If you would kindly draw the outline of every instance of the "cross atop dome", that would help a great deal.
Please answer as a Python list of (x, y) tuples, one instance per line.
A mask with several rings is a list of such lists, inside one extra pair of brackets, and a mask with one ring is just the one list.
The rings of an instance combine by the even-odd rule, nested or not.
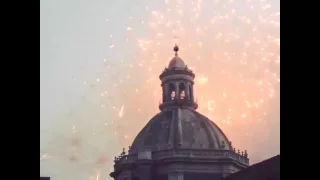
[(177, 53), (179, 50), (179, 48), (176, 44), (173, 49), (175, 52), (175, 56), (178, 56), (178, 53)]
[(184, 69), (186, 66), (183, 60), (179, 57), (178, 56), (179, 47), (176, 44), (173, 49), (175, 52), (175, 57), (173, 57), (173, 58), (169, 63), (168, 68), (170, 69), (177, 68)]

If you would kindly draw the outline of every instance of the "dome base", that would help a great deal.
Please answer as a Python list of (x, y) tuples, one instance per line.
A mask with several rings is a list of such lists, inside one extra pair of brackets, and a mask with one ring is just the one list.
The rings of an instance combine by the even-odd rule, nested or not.
[(166, 108), (186, 108), (190, 109), (195, 110), (198, 108), (198, 104), (196, 102), (188, 100), (181, 99), (175, 100), (174, 100), (166, 102), (164, 102), (158, 106), (161, 111)]

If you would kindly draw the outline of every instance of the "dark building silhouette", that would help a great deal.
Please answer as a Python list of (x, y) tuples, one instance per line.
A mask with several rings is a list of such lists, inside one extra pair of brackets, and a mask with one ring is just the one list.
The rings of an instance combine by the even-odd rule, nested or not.
[(50, 177), (40, 177), (40, 180), (50, 180)]
[(138, 134), (129, 148), (127, 155), (124, 149), (120, 156), (115, 157), (114, 171), (109, 175), (116, 180), (220, 180), (224, 177), (249, 167), (249, 161), (247, 151), (241, 152), (233, 147), (231, 142), (217, 125), (205, 116), (196, 111), (198, 106), (195, 100), (193, 87), (195, 75), (185, 64), (183, 60), (178, 55), (179, 48), (174, 46), (175, 56), (161, 74), (160, 76), (162, 91), (162, 102), (159, 106), (161, 112), (154, 116)]
[(223, 179), (226, 180), (280, 180), (280, 154), (276, 156), (261, 162), (253, 165), (243, 170), (236, 173), (230, 175)]

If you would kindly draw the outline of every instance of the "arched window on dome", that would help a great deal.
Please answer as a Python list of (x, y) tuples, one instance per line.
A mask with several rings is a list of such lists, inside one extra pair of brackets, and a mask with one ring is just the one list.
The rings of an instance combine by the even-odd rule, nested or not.
[(175, 95), (176, 95), (175, 91), (172, 91), (171, 96), (171, 100), (174, 100), (175, 99)]
[(193, 93), (191, 85), (189, 85), (189, 100), (193, 100)]
[(184, 83), (180, 83), (179, 86), (179, 98), (181, 99), (185, 99), (185, 84)]
[(174, 84), (170, 83), (169, 86), (169, 91), (168, 91), (170, 94), (170, 100), (174, 100), (176, 94)]

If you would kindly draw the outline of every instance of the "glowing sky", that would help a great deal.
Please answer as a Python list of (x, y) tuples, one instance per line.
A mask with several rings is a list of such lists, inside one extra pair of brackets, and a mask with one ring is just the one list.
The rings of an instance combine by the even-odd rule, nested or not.
[(161, 95), (159, 75), (174, 55), (172, 48), (176, 42), (180, 48), (179, 55), (196, 75), (195, 96), (199, 104), (199, 111), (212, 119), (226, 134), (236, 148), (248, 151), (251, 164), (280, 153), (280, 1), (274, 0), (160, 0), (137, 0), (133, 1), (119, 0), (110, 2), (105, 0), (41, 0), (41, 96), (40, 159), (41, 175), (50, 176), (54, 179), (80, 180), (85, 179), (109, 179), (109, 174), (112, 170), (113, 158), (121, 153), (122, 147), (128, 147), (140, 129), (157, 113)]

